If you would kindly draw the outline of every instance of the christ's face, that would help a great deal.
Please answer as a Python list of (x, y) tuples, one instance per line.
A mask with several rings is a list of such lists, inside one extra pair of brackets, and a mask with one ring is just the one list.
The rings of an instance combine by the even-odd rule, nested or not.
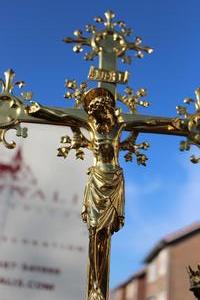
[(111, 100), (108, 96), (103, 96), (105, 97), (97, 97), (92, 100), (89, 105), (88, 110), (88, 114), (92, 116), (96, 119), (97, 122), (106, 122), (106, 121), (114, 118), (115, 116), (115, 111), (112, 105), (112, 101)]
[(112, 100), (107, 96), (103, 96), (105, 97), (97, 97), (93, 99), (90, 103), (88, 107), (88, 115), (93, 117), (91, 118), (93, 118), (95, 122), (95, 126), (98, 132), (102, 134), (105, 134), (110, 132), (115, 124), (116, 120), (115, 111)]

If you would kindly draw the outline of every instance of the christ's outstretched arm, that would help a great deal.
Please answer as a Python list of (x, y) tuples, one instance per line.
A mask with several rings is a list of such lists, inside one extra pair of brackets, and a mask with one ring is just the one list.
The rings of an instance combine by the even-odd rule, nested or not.
[(132, 114), (124, 114), (122, 115), (125, 125), (124, 129), (127, 131), (134, 131), (144, 133), (149, 133), (164, 134), (171, 135), (184, 136), (188, 136), (189, 132), (188, 125), (188, 120), (179, 118), (178, 117), (170, 118), (155, 116), (142, 115)]
[[(87, 121), (88, 117), (84, 110), (80, 109), (66, 108), (46, 107), (36, 102), (33, 102), (30, 106), (25, 109), (25, 113), (32, 117), (34, 117), (34, 119), (37, 123), (36, 119), (41, 120), (45, 120), (45, 124), (60, 125), (72, 127), (78, 127), (89, 128), (88, 123)], [(21, 122), (25, 122), (26, 124), (26, 118), (23, 119), (23, 114), (21, 117)]]

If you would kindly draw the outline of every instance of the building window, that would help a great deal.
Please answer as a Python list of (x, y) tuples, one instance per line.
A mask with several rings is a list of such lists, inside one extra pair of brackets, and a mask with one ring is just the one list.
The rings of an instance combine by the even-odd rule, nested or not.
[(123, 296), (123, 290), (121, 287), (119, 290), (118, 288), (115, 292), (111, 293), (111, 300), (123, 300), (124, 299)]
[(157, 268), (155, 260), (154, 262), (150, 263), (148, 267), (147, 274), (147, 281), (150, 282), (154, 282), (157, 278)]
[(157, 299), (158, 300), (167, 300), (167, 292), (165, 291), (163, 291), (159, 293)]
[(125, 295), (125, 300), (132, 300), (136, 298), (137, 290), (137, 282), (135, 281), (130, 282), (128, 285), (127, 283)]
[(168, 249), (164, 249), (159, 253), (158, 260), (158, 272), (160, 276), (162, 276), (166, 274), (167, 273), (168, 265), (169, 252)]

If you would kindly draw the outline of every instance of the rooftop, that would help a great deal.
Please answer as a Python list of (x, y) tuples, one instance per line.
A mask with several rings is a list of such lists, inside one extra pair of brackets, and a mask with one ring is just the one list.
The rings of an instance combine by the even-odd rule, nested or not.
[(163, 248), (167, 246), (178, 242), (198, 232), (200, 232), (200, 223), (199, 221), (194, 223), (189, 226), (183, 228), (168, 235), (167, 235), (157, 243), (149, 253), (144, 260), (144, 263), (149, 263)]
[[(174, 243), (177, 243), (184, 239), (197, 233), (200, 232), (200, 221), (198, 221), (188, 226), (183, 228), (179, 230), (167, 235), (157, 243), (149, 253), (144, 260), (144, 263), (148, 263), (165, 247)], [(113, 291), (123, 288), (135, 279), (140, 278), (144, 277), (145, 276), (146, 270), (145, 266), (141, 269), (135, 273), (129, 278), (124, 282), (117, 286)]]

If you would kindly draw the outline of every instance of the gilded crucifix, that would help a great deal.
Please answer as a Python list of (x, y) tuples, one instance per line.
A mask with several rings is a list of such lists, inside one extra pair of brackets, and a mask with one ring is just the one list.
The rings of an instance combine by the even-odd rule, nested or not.
[[(120, 95), (117, 91), (117, 84), (128, 84), (129, 72), (118, 70), (117, 62), (119, 58), (124, 63), (131, 64), (131, 58), (127, 53), (133, 50), (138, 58), (142, 58), (145, 53), (151, 53), (153, 49), (142, 45), (141, 37), (137, 37), (132, 41), (127, 41), (132, 32), (123, 21), (115, 21), (115, 14), (111, 11), (107, 11), (104, 17), (95, 17), (95, 22), (99, 25), (99, 29), (94, 25), (86, 25), (87, 33), (84, 37), (82, 30), (76, 30), (73, 38), (65, 38), (63, 42), (76, 44), (72, 49), (78, 53), (83, 51), (83, 47), (89, 47), (90, 51), (85, 54), (85, 60), (93, 60), (97, 55), (99, 59), (99, 67), (91, 65), (87, 79), (98, 82), (97, 88), (88, 89), (88, 83), (82, 82), (79, 86), (75, 80), (66, 80), (67, 91), (64, 98), (75, 100), (75, 108), (66, 108), (46, 107), (33, 100), (31, 92), (23, 92), (20, 96), (16, 96), (13, 91), (15, 86), (22, 87), (25, 83), (21, 81), (14, 82), (15, 73), (11, 70), (5, 71), (5, 80), (0, 80), (2, 90), (0, 96), (0, 141), (8, 148), (15, 148), (15, 142), (8, 142), (5, 135), (9, 129), (16, 129), (17, 136), (27, 137), (27, 129), (21, 127), (20, 123), (33, 123), (66, 126), (72, 129), (72, 138), (66, 135), (61, 138), (61, 144), (58, 150), (58, 156), (66, 158), (70, 150), (75, 150), (76, 159), (84, 159), (84, 147), (92, 152), (94, 159), (94, 164), (88, 169), (88, 180), (85, 190), (81, 215), (83, 220), (87, 225), (89, 234), (88, 277), (87, 300), (109, 300), (109, 281), (110, 247), (111, 237), (113, 233), (118, 231), (124, 224), (124, 180), (123, 171), (119, 163), (119, 151), (125, 151), (125, 161), (132, 161), (134, 155), (138, 164), (145, 166), (147, 158), (143, 151), (148, 149), (149, 145), (147, 142), (136, 144), (139, 133), (149, 133), (185, 136), (186, 140), (181, 142), (180, 150), (189, 150), (192, 144), (200, 147), (200, 89), (195, 90), (196, 99), (186, 98), (184, 103), (189, 104), (193, 103), (195, 107), (194, 113), (189, 113), (185, 106), (177, 106), (179, 116), (173, 117), (165, 117), (144, 115), (137, 113), (137, 105), (146, 107), (150, 104), (145, 100), (146, 90), (142, 89), (135, 92), (132, 88), (126, 87), (124, 95)], [(194, 163), (200, 162), (200, 158), (192, 156), (190, 160)], [(129, 137), (122, 139), (122, 132), (127, 132)], [(89, 132), (89, 137), (85, 135), (83, 129)], [(121, 102), (120, 108), (116, 105)], [(127, 112), (122, 112), (125, 107)]]

